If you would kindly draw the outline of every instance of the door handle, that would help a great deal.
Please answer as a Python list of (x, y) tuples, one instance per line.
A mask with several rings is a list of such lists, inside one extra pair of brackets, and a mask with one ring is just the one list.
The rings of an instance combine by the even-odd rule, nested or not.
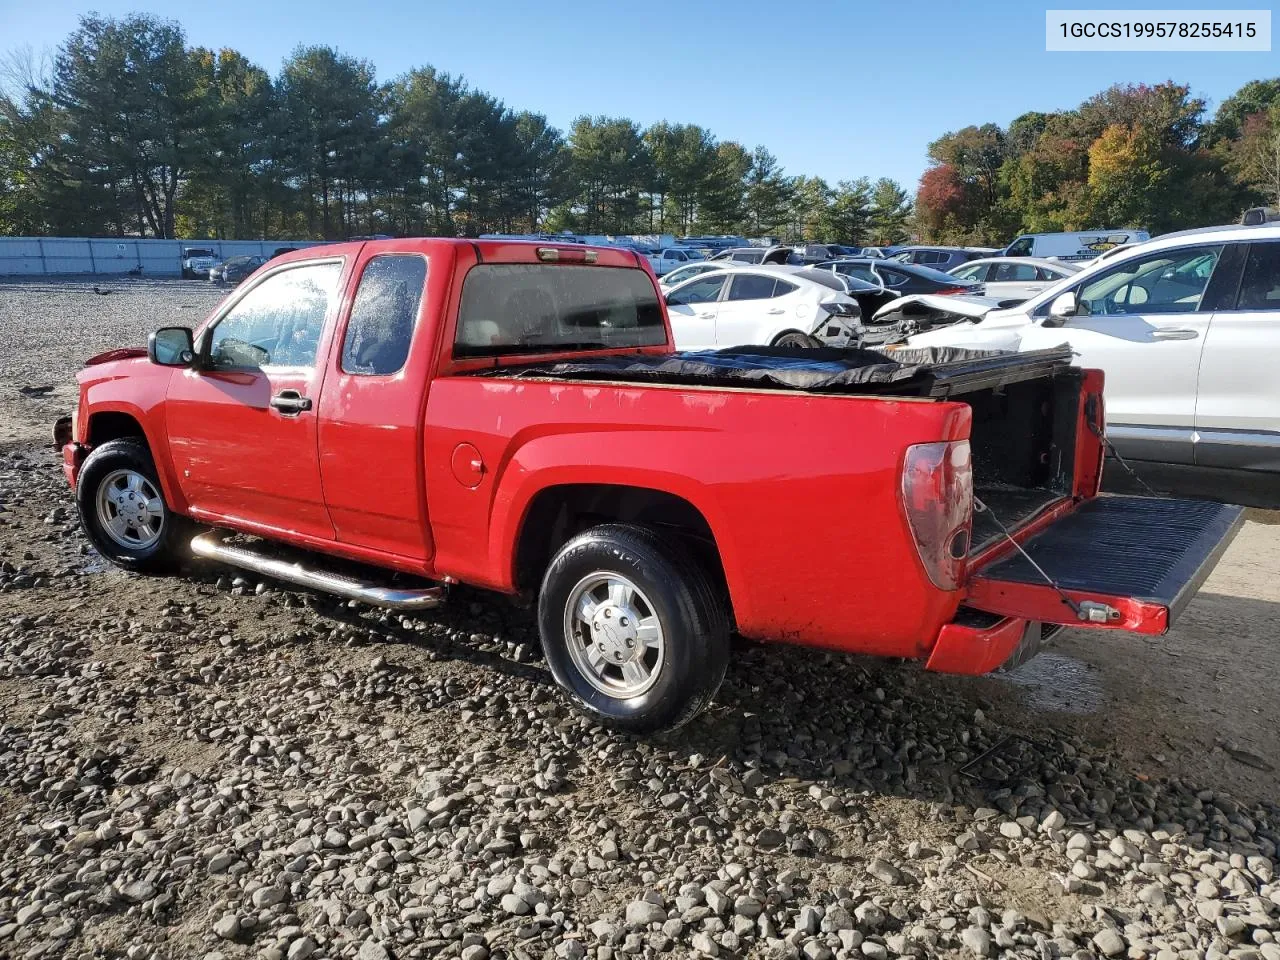
[(715, 317), (715, 312), (700, 312), (696, 315), (701, 318), (710, 319)]
[(1156, 340), (1185, 340), (1194, 339), (1199, 336), (1199, 332), (1189, 329), (1180, 328), (1176, 329), (1158, 329), (1153, 332), (1152, 337)]
[(312, 399), (303, 396), (296, 390), (289, 389), (281, 391), (270, 399), (270, 405), (284, 415), (289, 416), (295, 416), (302, 412), (312, 408)]
[(785, 313), (785, 310), (781, 308), (772, 308), (767, 311), (768, 314), (775, 315), (781, 314)]

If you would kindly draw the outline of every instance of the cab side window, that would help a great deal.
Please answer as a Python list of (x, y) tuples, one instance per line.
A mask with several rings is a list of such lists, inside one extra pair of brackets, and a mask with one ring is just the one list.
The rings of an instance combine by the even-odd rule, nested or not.
[(292, 267), (266, 277), (229, 310), (212, 328), (207, 349), (207, 361), (215, 369), (258, 369), (266, 367), (311, 367), (315, 365), (326, 318), (335, 294), (342, 267), (338, 261)]
[(371, 258), (362, 273), (347, 325), (342, 352), (342, 370), (350, 374), (383, 376), (395, 374), (402, 368), (408, 356), (418, 316), (427, 270), (427, 261), (420, 255), (388, 255)]

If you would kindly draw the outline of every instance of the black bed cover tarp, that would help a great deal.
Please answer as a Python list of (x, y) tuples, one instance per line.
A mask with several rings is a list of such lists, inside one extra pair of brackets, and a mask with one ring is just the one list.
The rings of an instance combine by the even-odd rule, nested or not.
[(485, 369), (476, 375), (512, 378), (611, 381), (796, 390), (812, 392), (940, 397), (1044, 376), (1070, 365), (1072, 352), (1065, 344), (1049, 349), (1019, 353), (947, 347), (901, 349), (886, 353), (857, 348), (794, 348), (750, 346), (652, 356), (635, 355), (598, 357), (569, 362), (550, 362)]

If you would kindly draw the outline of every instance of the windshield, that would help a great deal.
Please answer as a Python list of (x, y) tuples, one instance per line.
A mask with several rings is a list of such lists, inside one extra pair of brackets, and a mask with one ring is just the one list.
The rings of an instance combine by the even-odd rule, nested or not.
[(701, 252), (695, 249), (689, 249), (681, 248), (680, 252), (684, 253), (689, 260), (703, 260), (705, 258)]
[(480, 264), (469, 270), (463, 285), (454, 350), (456, 358), (666, 345), (667, 337), (661, 306), (647, 273), (635, 269), (549, 264)]
[(185, 255), (189, 258), (209, 258), (215, 256), (211, 250), (199, 249), (188, 249)]

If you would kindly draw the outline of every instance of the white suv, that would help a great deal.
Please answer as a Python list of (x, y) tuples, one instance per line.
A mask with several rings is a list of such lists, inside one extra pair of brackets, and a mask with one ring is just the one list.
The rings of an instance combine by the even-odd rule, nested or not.
[(1280, 341), (1280, 224), (1207, 228), (1162, 236), (1097, 261), (1013, 309), (992, 311), (975, 323), (962, 323), (910, 337), (911, 346), (943, 345), (1028, 351), (1068, 342), (1078, 355), (1078, 365), (1104, 370), (1108, 436), (1126, 459), (1138, 460), (1137, 474), (1171, 489), (1262, 506), (1280, 506)]

